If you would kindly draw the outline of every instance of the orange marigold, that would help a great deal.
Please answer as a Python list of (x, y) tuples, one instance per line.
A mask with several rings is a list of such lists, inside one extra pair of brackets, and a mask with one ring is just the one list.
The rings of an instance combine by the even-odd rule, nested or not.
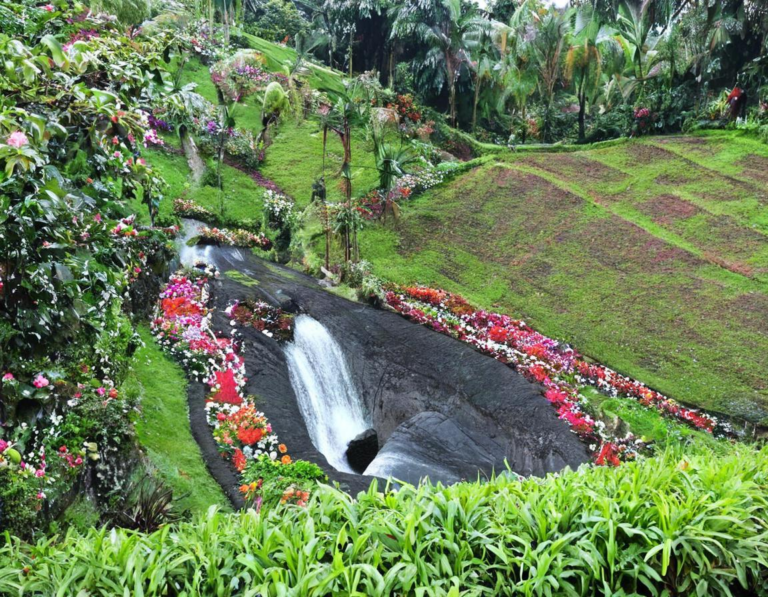
[(285, 454), (287, 451), (287, 446), (284, 444), (280, 444), (278, 447), (279, 450), (281, 454)]
[(288, 455), (284, 455), (281, 459), (282, 464), (286, 465), (291, 464), (292, 461), (290, 456)]

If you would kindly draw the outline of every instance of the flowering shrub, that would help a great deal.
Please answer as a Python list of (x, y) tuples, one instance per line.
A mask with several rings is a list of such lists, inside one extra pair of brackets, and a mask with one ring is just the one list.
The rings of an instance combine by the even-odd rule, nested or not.
[(293, 201), (286, 196), (271, 189), (265, 189), (263, 196), (265, 223), (269, 227), (278, 229), (292, 226), (295, 220), (294, 205)]
[(211, 80), (229, 100), (237, 102), (265, 87), (274, 79), (271, 73), (264, 68), (265, 60), (263, 55), (254, 51), (241, 51), (230, 58), (217, 62), (210, 70)]
[(181, 217), (198, 218), (204, 220), (214, 219), (215, 217), (213, 213), (207, 209), (199, 205), (192, 200), (180, 198), (176, 198), (173, 203), (173, 210), (175, 214)]
[(401, 94), (403, 95), (398, 95), (394, 103), (389, 103), (385, 106), (389, 109), (395, 110), (400, 117), (408, 120), (414, 123), (418, 123), (421, 119), (421, 111), (416, 107), (413, 96), (410, 94)]
[(219, 60), (231, 54), (232, 48), (226, 43), (224, 33), (222, 27), (218, 26), (211, 27), (209, 23), (204, 19), (200, 19), (191, 23), (181, 37), (186, 42), (193, 52), (200, 56), (205, 60), (212, 61)]
[(570, 347), (540, 334), (521, 321), (512, 319), (508, 316), (476, 309), (461, 297), (441, 290), (424, 287), (395, 287), (386, 293), (386, 303), (401, 315), (444, 334), (452, 336), (513, 367), (530, 380), (542, 384), (545, 389), (544, 397), (557, 409), (559, 417), (568, 422), (572, 430), (590, 444), (597, 464), (615, 465), (622, 461), (635, 458), (643, 443), (630, 435), (626, 438), (611, 437), (605, 432), (604, 425), (590, 416), (585, 409), (587, 401), (579, 392), (580, 387), (591, 385), (612, 396), (620, 396), (636, 400), (641, 404), (700, 430), (722, 436), (731, 435), (730, 426), (705, 413), (684, 407), (637, 381), (627, 378), (604, 366), (586, 362)]
[(266, 251), (272, 247), (271, 241), (263, 234), (255, 234), (243, 229), (232, 229), (234, 230), (205, 227), (200, 230), (200, 236), (203, 242), (211, 242), (225, 245), (249, 248), (258, 248)]
[(248, 300), (244, 302), (235, 301), (225, 311), (232, 321), (233, 325), (241, 325), (247, 327), (252, 327), (268, 336), (284, 341), (290, 341), (293, 336), (293, 316), (264, 302)]
[(241, 492), (249, 502), (253, 503), (257, 510), (263, 507), (273, 507), (279, 504), (294, 504), (300, 506), (306, 506), (311, 493), (311, 489), (318, 481), (323, 482), (328, 479), (321, 468), (314, 464), (304, 461), (293, 461), (285, 455), (286, 447), (281, 444), (278, 448), (279, 452), (284, 455), (281, 459), (271, 459), (266, 456), (262, 456), (249, 462), (243, 472), (242, 476), (244, 483), (240, 488)]
[(638, 136), (643, 134), (649, 132), (655, 119), (654, 114), (647, 108), (636, 108), (633, 113), (634, 121), (633, 132), (633, 136)]

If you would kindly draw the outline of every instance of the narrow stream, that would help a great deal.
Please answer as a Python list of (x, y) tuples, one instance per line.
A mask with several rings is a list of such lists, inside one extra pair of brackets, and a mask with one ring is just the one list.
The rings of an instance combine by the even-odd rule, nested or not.
[(316, 448), (325, 456), (331, 466), (340, 471), (354, 473), (347, 462), (346, 453), (348, 443), (370, 426), (366, 421), (360, 397), (350, 375), (342, 349), (326, 328), (318, 321), (307, 315), (301, 315), (296, 318), (294, 329), (294, 341), (285, 348), (290, 378), (311, 439)]

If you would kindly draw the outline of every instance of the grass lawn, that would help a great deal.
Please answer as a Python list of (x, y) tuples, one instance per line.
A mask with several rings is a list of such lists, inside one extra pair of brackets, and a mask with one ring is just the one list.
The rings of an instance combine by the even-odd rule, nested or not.
[[(462, 293), (477, 304), (523, 317), (543, 333), (569, 341), (579, 350), (682, 401), (757, 421), (768, 421), (768, 285), (768, 227), (764, 223), (765, 186), (758, 184), (768, 149), (746, 138), (732, 137), (657, 138), (587, 152), (513, 156), (475, 170), (408, 203), (398, 224), (369, 226), (361, 235), (361, 252), (380, 276), (396, 282), (429, 284)], [(736, 164), (720, 175), (719, 163)]]
[(156, 344), (147, 327), (141, 325), (138, 329), (146, 346), (138, 350), (134, 359), (135, 365), (126, 383), (139, 385), (142, 392), (142, 415), (136, 425), (138, 440), (146, 450), (149, 459), (161, 477), (173, 490), (180, 508), (202, 513), (214, 503), (225, 510), (229, 510), (229, 502), (214, 479), (209, 475), (189, 427), (186, 387), (187, 383), (184, 373), (180, 366), (168, 358)]

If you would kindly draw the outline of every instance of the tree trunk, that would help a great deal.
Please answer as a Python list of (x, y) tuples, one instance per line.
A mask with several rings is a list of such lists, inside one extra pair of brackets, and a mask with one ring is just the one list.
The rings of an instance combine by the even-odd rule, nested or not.
[(585, 117), (586, 95), (584, 89), (584, 83), (582, 80), (581, 88), (578, 95), (579, 104), (578, 123), (579, 130), (578, 134), (578, 138), (580, 143), (585, 143)]
[[(328, 270), (330, 266), (330, 254), (331, 232), (329, 220), (329, 210), (326, 196), (324, 199), (325, 251), (325, 266)], [(328, 128), (327, 124), (324, 124), (323, 129), (322, 163), (322, 181), (325, 190), (325, 164), (326, 158), (327, 136)], [(326, 192), (324, 189), (324, 195)]]
[(456, 99), (456, 93), (455, 76), (452, 64), (448, 55), (446, 55), (447, 75), (448, 77), (449, 89), (450, 119), (452, 127), (456, 128), (456, 109), (455, 105)]
[(390, 49), (389, 67), (389, 71), (388, 86), (390, 89), (394, 90), (395, 82), (395, 49), (393, 45)]
[(478, 76), (476, 79), (474, 98), (473, 107), (472, 123), (471, 128), (473, 136), (475, 133), (476, 127), (477, 109), (479, 98), (481, 84), (481, 80)]

